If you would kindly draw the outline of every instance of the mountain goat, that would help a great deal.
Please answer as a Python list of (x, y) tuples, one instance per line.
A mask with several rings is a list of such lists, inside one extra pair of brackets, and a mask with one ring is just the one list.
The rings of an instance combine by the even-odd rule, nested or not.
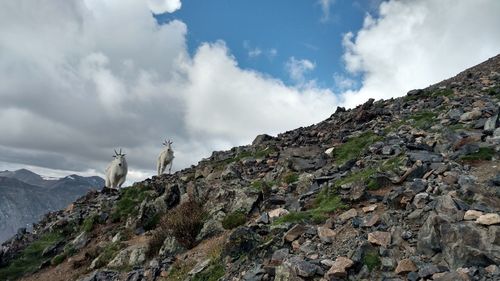
[(157, 161), (157, 168), (158, 176), (160, 176), (165, 171), (166, 167), (170, 164), (169, 170), (169, 174), (171, 173), (172, 165), (173, 165), (174, 153), (171, 147), (172, 142), (169, 140), (163, 141), (163, 145), (167, 147), (160, 153), (160, 154)]
[(122, 154), (122, 150), (120, 149), (119, 153), (114, 150), (115, 154), (113, 157), (115, 158), (107, 167), (105, 171), (105, 177), (106, 175), (105, 183), (106, 188), (120, 188), (125, 181), (128, 170), (128, 166), (125, 158), (125, 154)]

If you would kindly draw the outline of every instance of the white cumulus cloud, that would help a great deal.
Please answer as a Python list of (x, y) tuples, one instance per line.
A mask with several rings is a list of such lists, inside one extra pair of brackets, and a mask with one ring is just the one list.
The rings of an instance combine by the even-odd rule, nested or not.
[(291, 79), (300, 84), (304, 83), (306, 79), (305, 78), (305, 74), (311, 71), (316, 67), (315, 63), (311, 62), (310, 60), (304, 59), (297, 59), (293, 56), (288, 59), (289, 60), (285, 63), (285, 67)]
[(180, 9), (182, 5), (181, 0), (147, 0), (148, 4), (149, 7), (154, 14), (171, 13), (172, 13)]
[(344, 58), (347, 70), (364, 75), (360, 91), (348, 91), (342, 95), (346, 106), (354, 106), (370, 98), (386, 98), (404, 95), (408, 90), (424, 87), (447, 78), (490, 57), (500, 53), (500, 18), (497, 13), (500, 9), (500, 1), (492, 0), (465, 1), (445, 0), (435, 1), (429, 0), (417, 0), (413, 1), (389, 1), (381, 3), (378, 17), (366, 16), (363, 27), (359, 31), (347, 33), (343, 40), (345, 51)]

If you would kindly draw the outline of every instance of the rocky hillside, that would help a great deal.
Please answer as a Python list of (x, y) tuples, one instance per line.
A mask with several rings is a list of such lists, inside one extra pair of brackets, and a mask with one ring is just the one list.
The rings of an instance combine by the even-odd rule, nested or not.
[(0, 171), (0, 242), (4, 241), (13, 235), (18, 231), (21, 233), (25, 231), (27, 226), (40, 220), (45, 213), (63, 208), (76, 199), (87, 193), (91, 188), (98, 188), (102, 186), (105, 181), (99, 177), (83, 177), (76, 175), (72, 175), (62, 178), (45, 178), (24, 168), (16, 171)]
[(3, 244), (0, 254), (0, 280), (7, 280), (183, 280), (469, 280), (500, 280), (500, 242), (500, 131), (498, 118), (500, 103), (500, 55), (449, 79), (425, 89), (410, 91), (406, 96), (396, 99), (367, 102), (351, 110), (338, 108), (331, 117), (320, 123), (280, 134), (276, 137), (260, 135), (249, 145), (214, 153), (197, 165), (172, 174), (145, 180), (118, 191), (89, 192), (64, 210), (50, 213), (29, 233), (19, 234)]

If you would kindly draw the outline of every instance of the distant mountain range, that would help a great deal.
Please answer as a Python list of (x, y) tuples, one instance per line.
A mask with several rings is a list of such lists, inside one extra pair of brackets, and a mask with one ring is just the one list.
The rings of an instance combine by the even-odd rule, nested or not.
[(76, 175), (71, 175), (61, 178), (52, 178), (44, 177), (26, 169), (21, 169), (14, 171), (0, 171), (0, 241), (3, 241), (12, 236), (19, 228), (28, 226), (32, 223), (36, 222), (47, 212), (64, 208), (69, 204), (92, 188), (99, 189), (104, 185), (104, 180), (98, 176), (84, 177)]

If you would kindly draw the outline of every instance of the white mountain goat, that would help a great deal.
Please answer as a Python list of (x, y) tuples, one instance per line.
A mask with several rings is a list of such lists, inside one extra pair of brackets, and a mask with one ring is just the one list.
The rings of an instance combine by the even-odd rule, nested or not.
[(128, 166), (125, 158), (125, 154), (122, 154), (122, 150), (120, 149), (119, 153), (114, 150), (115, 154), (113, 157), (115, 158), (108, 166), (105, 171), (106, 178), (105, 181), (105, 186), (108, 188), (120, 188), (125, 181), (128, 170)]
[(166, 146), (162, 152), (160, 154), (157, 161), (157, 166), (158, 176), (160, 176), (165, 171), (166, 167), (170, 164), (169, 170), (169, 174), (171, 173), (172, 165), (173, 165), (174, 153), (171, 147), (172, 142), (169, 140), (163, 141), (163, 145)]

